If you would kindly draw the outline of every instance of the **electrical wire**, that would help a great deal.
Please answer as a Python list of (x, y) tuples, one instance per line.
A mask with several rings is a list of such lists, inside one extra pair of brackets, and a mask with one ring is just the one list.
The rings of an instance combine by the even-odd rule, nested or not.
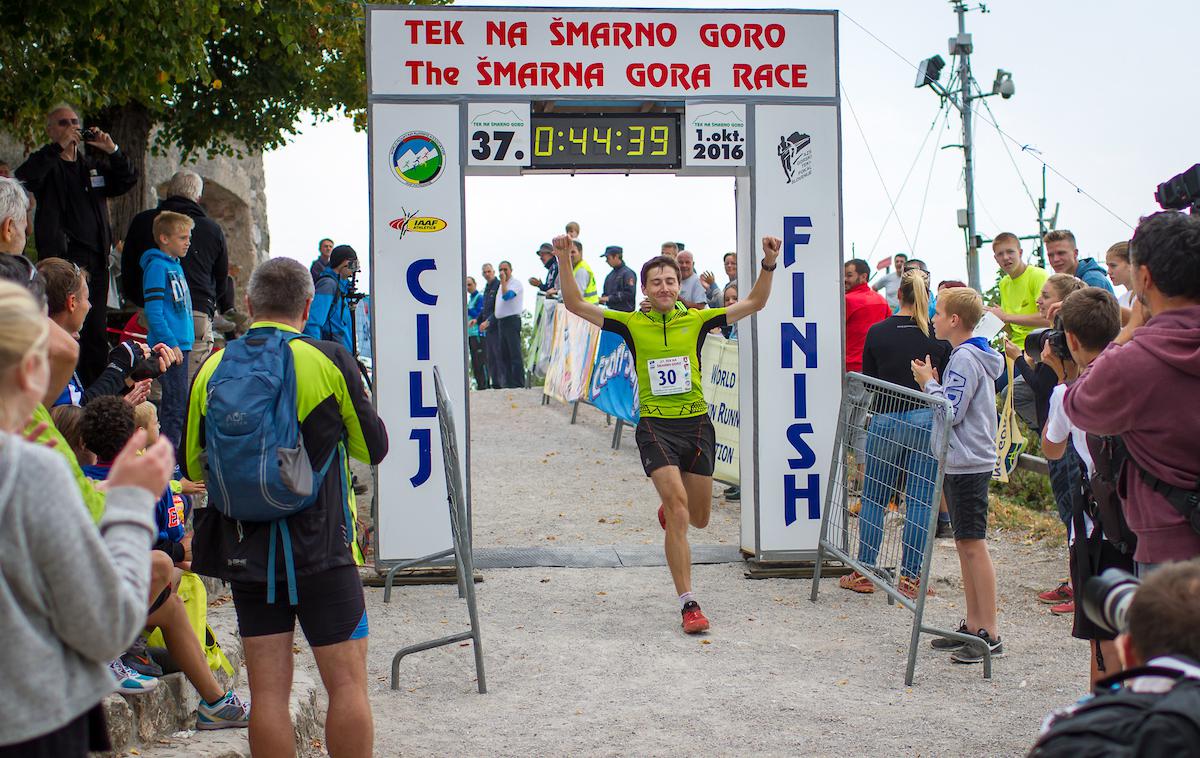
[(1002, 145), (1017, 175), (1034, 210), (1035, 214), (1041, 215), (1041, 209), (1016, 162), (1007, 142), (1004, 138), (998, 126), (998, 121), (993, 113), (987, 100), (982, 98), (982, 92), (979, 87), (977, 82), (975, 82), (975, 88), (980, 96), (980, 101), (991, 117), (993, 126), (995, 126)]
[[(1129, 228), (1134, 229), (1128, 222), (1099, 200), (1057, 169), (1042, 157), (1040, 153), (1033, 149), (1030, 144), (1019, 141), (1000, 128), (994, 119), (990, 119), (982, 114), (977, 108), (972, 107), (972, 112), (988, 123), (992, 125), (1003, 138), (1020, 147), (1022, 152), (1030, 155), (1048, 170), (1072, 187), (1079, 194), (1087, 198), (1114, 218)], [(839, 11), (840, 16), (845, 18), (893, 54), (911, 68), (919, 72), (920, 68), (852, 17), (843, 11)]]
[[(930, 165), (927, 177), (924, 194), (922, 198), (921, 209), (918, 215), (918, 222), (913, 241), (913, 253), (917, 254), (917, 246), (923, 222), (933, 171), (937, 158), (941, 151), (940, 149), (933, 149), (931, 156)], [(942, 129), (945, 129), (949, 118), (949, 108), (944, 108), (938, 113), (942, 117), (943, 125)]]
[(890, 205), (890, 210), (868, 255), (868, 260), (872, 257), (885, 228), (894, 215), (910, 251), (912, 248), (911, 242), (899, 217), (896, 213), (896, 200), (894, 200), (880, 169), (858, 117), (843, 83), (841, 87), (841, 93), (846, 102), (856, 126), (862, 138), (868, 154)]

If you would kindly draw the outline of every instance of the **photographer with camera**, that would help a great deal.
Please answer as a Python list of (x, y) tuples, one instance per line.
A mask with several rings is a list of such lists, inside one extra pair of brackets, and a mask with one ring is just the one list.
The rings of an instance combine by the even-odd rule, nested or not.
[[(1133, 552), (1137, 541), (1125, 522), (1112, 471), (1112, 442), (1088, 434), (1070, 423), (1062, 407), (1066, 383), (1073, 381), (1119, 333), (1121, 326), (1120, 308), (1114, 296), (1101, 288), (1087, 287), (1072, 294), (1063, 301), (1053, 330), (1048, 330), (1043, 343), (1042, 363), (1054, 370), (1061, 383), (1054, 389), (1050, 402), (1049, 417), (1043, 431), (1043, 452), (1048, 460), (1062, 459), (1069, 448), (1073, 450), (1083, 475), (1072, 493), (1070, 564), (1073, 587), (1084, 587), (1090, 578), (1109, 568), (1134, 571)], [(1092, 642), (1090, 681), (1093, 686), (1102, 677), (1120, 670), (1113, 634), (1088, 620), (1080, 604), (1075, 604), (1072, 636)]]
[(1088, 582), (1081, 597), (1091, 621), (1117, 635), (1116, 641), (1124, 671), (1097, 683), (1093, 692), (1072, 705), (1052, 713), (1043, 724), (1042, 733), (1030, 753), (1031, 758), (1073, 757), (1094, 755), (1183, 758), (1200, 755), (1200, 636), (1195, 632), (1200, 623), (1200, 559), (1165, 566), (1138, 584), (1137, 578), (1113, 568)]
[(351, 313), (352, 307), (350, 296), (357, 294), (353, 282), (359, 268), (356, 251), (350, 245), (339, 245), (330, 252), (329, 264), (317, 279), (315, 286), (315, 293), (307, 322), (304, 329), (305, 334), (316, 339), (333, 341), (342, 344), (352, 355), (356, 355)]
[(1094, 361), (1075, 384), (1066, 391), (1064, 409), (1073, 424), (1098, 436), (1120, 435), (1129, 453), (1120, 478), (1126, 518), (1138, 541), (1135, 558), (1140, 576), (1165, 562), (1185, 560), (1200, 555), (1200, 462), (1194, 446), (1200, 430), (1200, 403), (1193, 402), (1200, 389), (1200, 217), (1167, 210), (1142, 218), (1130, 242), (1133, 288), (1141, 302), (1115, 340)]
[[(48, 112), (46, 128), (51, 142), (30, 155), (14, 173), (37, 198), (37, 212), (34, 219), (34, 237), (39, 258), (61, 257), (69, 260), (88, 272), (91, 280), (90, 299), (92, 307), (81, 329), (79, 371), (85, 382), (92, 382), (104, 369), (108, 352), (106, 329), (108, 289), (108, 261), (112, 238), (106, 199), (126, 194), (137, 182), (137, 171), (109, 134), (94, 127), (86, 128), (72, 107), (62, 104)], [(94, 153), (85, 152), (84, 145), (94, 148)]]

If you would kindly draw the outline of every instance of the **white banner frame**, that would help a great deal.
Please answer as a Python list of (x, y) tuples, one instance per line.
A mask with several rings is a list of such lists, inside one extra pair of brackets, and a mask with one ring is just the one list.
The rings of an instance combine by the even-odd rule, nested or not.
[[(388, 426), (392, 452), (375, 473), (376, 568), (449, 548), (450, 537), (441, 460), (435, 460), (420, 487), (412, 484), (421, 445), (412, 436), (417, 429), (431, 429), (430, 450), (440, 449), (435, 419), (414, 415), (408, 374), (438, 364), (455, 409), (468, 509), (471, 505), (470, 440), (465, 312), (465, 176), (489, 173), (523, 174), (526, 167), (468, 167), (467, 104), (529, 102), (552, 99), (602, 110), (615, 100), (665, 103), (682, 116), (688, 105), (734, 103), (745, 107), (748, 139), (744, 166), (683, 166), (671, 174), (734, 176), (739, 283), (754, 282), (761, 257), (758, 240), (769, 233), (787, 241), (768, 309), (740, 326), (739, 381), (743, 550), (766, 562), (815, 559), (838, 403), (809, 393), (805, 419), (774, 412), (797, 380), (823, 394), (841, 383), (844, 367), (844, 304), (842, 281), (841, 134), (837, 12), (801, 10), (638, 9), (382, 6), (367, 6), (368, 115), (371, 198), (372, 341), (375, 346), (376, 406)], [(630, 50), (625, 47), (562, 46), (576, 59), (604, 65), (612, 61), (671, 64), (673, 56), (712, 63), (711, 86), (692, 89), (671, 85), (637, 90), (623, 65), (602, 87), (482, 86), (474, 76), (484, 45), (469, 35), (492, 21), (525, 21), (534, 35), (553, 18), (565, 24), (673, 24), (678, 35), (700, 34), (700, 23), (717, 23), (717, 39), (727, 25), (741, 25), (743, 34), (775, 24), (794, 41), (798, 36), (808, 44), (802, 51), (785, 45), (711, 50), (693, 40), (687, 50)], [(727, 73), (742, 60), (758, 71), (804, 58), (806, 87), (734, 88)], [(391, 176), (391, 153), (403, 133), (428, 132), (445, 147), (440, 174), (429, 182), (423, 168), (429, 150), (406, 157), (411, 176)], [(799, 476), (816, 476), (815, 511), (782, 502), (788, 476)], [(450, 65), (461, 71), (457, 82), (396, 86), (398, 73), (432, 70), (416, 59), (444, 72)], [(437, 262), (436, 269), (421, 269), (418, 279), (437, 303), (415, 301), (397, 261), (408, 267), (420, 256)], [(813, 360), (792, 339), (793, 368), (781, 368), (781, 335), (817, 330)], [(806, 317), (794, 317), (796, 274), (803, 275)], [(810, 148), (779, 133), (781, 124), (813, 138)], [(427, 345), (419, 345), (418, 316), (428, 318)], [(491, 52), (516, 62), (515, 47), (502, 46)], [(798, 81), (796, 69), (770, 69), (786, 80)], [(454, 41), (454, 28), (464, 44), (428, 45), (430, 38)], [(395, 29), (410, 31), (416, 46), (395, 38)], [(396, 111), (408, 114), (402, 128), (387, 120)], [(790, 176), (784, 153), (796, 157), (796, 177)], [(796, 228), (797, 218), (808, 218), (813, 230)], [(594, 31), (576, 39), (599, 40)], [(418, 222), (396, 221), (408, 214)]]

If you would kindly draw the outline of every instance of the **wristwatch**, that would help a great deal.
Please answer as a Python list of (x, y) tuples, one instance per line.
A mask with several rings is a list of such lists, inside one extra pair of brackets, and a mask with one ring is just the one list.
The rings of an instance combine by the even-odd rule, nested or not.
[(764, 262), (760, 264), (762, 269), (767, 272), (772, 272), (778, 267), (778, 263), (769, 266)]

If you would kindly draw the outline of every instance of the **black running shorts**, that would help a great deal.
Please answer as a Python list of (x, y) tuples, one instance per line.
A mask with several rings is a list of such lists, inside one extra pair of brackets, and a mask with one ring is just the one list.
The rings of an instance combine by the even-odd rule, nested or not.
[(986, 539), (988, 509), (989, 505), (988, 494), (991, 477), (991, 472), (962, 474), (945, 474), (943, 482), (943, 490), (953, 525), (954, 536), (955, 540)]
[(267, 603), (266, 583), (231, 582), (234, 605), (242, 638), (292, 632), (297, 618), (306, 639), (312, 647), (331, 645), (367, 636), (367, 619), (361, 580), (355, 565), (337, 567), (317, 574), (296, 577), (298, 605), (289, 606), (286, 581), (277, 581), (275, 603)]
[(644, 470), (648, 477), (654, 470), (664, 466), (678, 466), (681, 472), (710, 477), (714, 471), (715, 455), (715, 430), (707, 414), (692, 417), (673, 419), (642, 417), (636, 428), (635, 436)]

